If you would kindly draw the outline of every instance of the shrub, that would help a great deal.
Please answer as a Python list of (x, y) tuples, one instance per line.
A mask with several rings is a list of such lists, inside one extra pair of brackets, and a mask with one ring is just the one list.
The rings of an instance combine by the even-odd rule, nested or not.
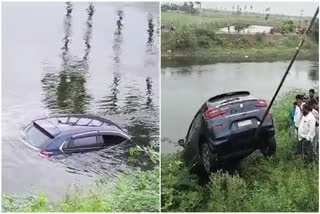
[(193, 174), (190, 174), (184, 164), (180, 159), (180, 153), (172, 155), (165, 156), (162, 160), (161, 165), (164, 167), (161, 167), (162, 176), (161, 181), (161, 206), (163, 212), (170, 211), (184, 211), (184, 212), (197, 210), (200, 209), (203, 199), (202, 191), (202, 187), (197, 183), (197, 176)]
[(200, 35), (202, 36), (198, 36), (197, 41), (197, 42), (200, 48), (201, 47), (206, 48), (210, 46), (210, 38), (205, 35)]
[(193, 32), (192, 28), (191, 28), (187, 25), (183, 25), (182, 27), (177, 29), (173, 34), (175, 43), (175, 48), (179, 49), (183, 49), (194, 48), (196, 44), (196, 38)]
[(281, 33), (286, 34), (290, 33), (294, 33), (296, 29), (296, 27), (294, 23), (293, 24), (293, 20), (284, 20), (281, 27)]
[(216, 35), (215, 31), (214, 31), (208, 26), (202, 26), (204, 27), (196, 28), (194, 29), (194, 33), (196, 37), (202, 36), (206, 36), (208, 39), (212, 40), (212, 41), (216, 39)]
[(213, 174), (210, 179), (210, 183), (208, 185), (210, 192), (208, 206), (208, 211), (221, 212), (240, 212), (244, 210), (246, 205), (245, 200), (247, 200), (248, 193), (246, 184), (244, 180), (237, 175), (231, 176), (227, 173), (220, 172)]
[(256, 33), (255, 36), (256, 41), (258, 42), (262, 42), (264, 37), (264, 34), (260, 33)]

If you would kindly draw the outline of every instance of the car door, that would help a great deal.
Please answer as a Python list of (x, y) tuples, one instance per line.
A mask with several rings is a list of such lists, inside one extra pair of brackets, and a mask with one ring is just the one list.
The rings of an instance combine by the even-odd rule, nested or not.
[(192, 122), (189, 129), (186, 139), (186, 143), (185, 150), (184, 154), (186, 162), (189, 167), (193, 166), (194, 163), (198, 157), (199, 151), (199, 139), (201, 127), (202, 112), (201, 108), (197, 113)]
[(78, 135), (73, 136), (69, 141), (64, 144), (62, 148), (63, 152), (68, 153), (85, 152), (97, 150), (101, 149), (103, 147), (103, 143), (99, 137), (99, 133), (97, 132), (92, 132), (90, 133), (86, 133)]

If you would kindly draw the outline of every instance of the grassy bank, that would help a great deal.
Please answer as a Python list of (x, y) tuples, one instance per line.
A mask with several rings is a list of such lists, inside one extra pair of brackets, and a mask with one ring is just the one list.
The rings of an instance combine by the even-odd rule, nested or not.
[[(191, 57), (204, 58), (209, 62), (229, 62), (252, 61), (265, 61), (286, 60), (290, 59), (295, 52), (296, 48), (300, 40), (299, 36), (292, 34), (285, 35), (277, 34), (272, 35), (268, 34), (265, 35), (260, 33), (254, 34), (231, 34), (218, 32), (221, 27), (226, 27), (228, 24), (233, 25), (272, 25), (276, 29), (280, 29), (285, 18), (276, 17), (265, 20), (261, 17), (247, 16), (238, 16), (204, 17), (194, 15), (162, 12), (162, 25), (167, 26), (173, 25), (176, 29), (174, 30), (163, 30), (161, 34), (161, 43), (162, 57), (166, 57), (166, 59), (175, 58)], [(318, 60), (318, 45), (313, 36), (304, 43), (303, 49), (298, 56), (298, 59)]]
[(142, 152), (146, 152), (150, 158), (153, 164), (153, 168), (147, 171), (135, 170), (131, 172), (121, 174), (115, 184), (111, 184), (107, 179), (101, 179), (96, 181), (95, 185), (91, 186), (82, 186), (74, 187), (67, 192), (65, 197), (62, 201), (56, 202), (51, 202), (44, 193), (30, 194), (23, 196), (13, 196), (2, 194), (2, 212), (157, 212), (159, 209), (159, 181), (158, 152), (151, 149), (144, 149), (143, 151), (136, 149), (131, 151), (131, 155), (141, 155)]
[[(244, 24), (255, 25), (259, 25), (274, 26), (277, 33), (281, 28), (282, 22), (284, 18), (283, 16), (274, 15), (270, 16), (270, 18), (266, 20), (264, 15), (260, 14), (250, 15), (237, 15), (217, 13), (205, 13), (205, 16), (193, 15), (188, 14), (190, 13), (183, 13), (169, 12), (161, 11), (161, 24), (164, 25), (174, 24), (178, 28), (186, 24), (195, 27), (199, 27), (211, 29), (215, 30), (219, 30), (221, 28), (225, 27), (229, 24), (230, 26), (235, 25), (240, 23)], [(293, 20), (296, 25), (299, 21), (295, 18)]]
[(293, 92), (286, 95), (273, 107), (272, 112), (276, 128), (277, 150), (275, 155), (267, 159), (257, 151), (242, 162), (240, 170), (240, 174), (230, 175), (226, 172), (220, 172), (211, 175), (209, 184), (204, 185), (200, 185), (198, 181), (199, 177), (194, 174), (190, 174), (184, 164), (179, 153), (168, 155), (162, 157), (161, 167), (162, 173), (161, 194), (162, 198), (161, 203), (162, 211), (201, 212), (199, 211), (214, 212), (289, 212), (318, 212), (318, 160), (308, 164), (303, 161), (300, 157), (296, 157), (293, 153), (295, 144), (294, 140), (288, 135), (288, 110), (292, 105), (296, 93)]

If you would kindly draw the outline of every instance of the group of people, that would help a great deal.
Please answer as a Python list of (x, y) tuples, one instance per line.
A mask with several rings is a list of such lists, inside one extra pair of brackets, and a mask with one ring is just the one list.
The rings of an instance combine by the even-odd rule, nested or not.
[(319, 96), (315, 97), (315, 90), (310, 88), (309, 92), (309, 96), (301, 94), (296, 95), (296, 100), (293, 104), (293, 106), (290, 110), (290, 124), (296, 138), (297, 139), (296, 152), (295, 154), (299, 155), (303, 155), (304, 158), (309, 161), (312, 161), (314, 156), (318, 154), (319, 124), (319, 108), (318, 110)]

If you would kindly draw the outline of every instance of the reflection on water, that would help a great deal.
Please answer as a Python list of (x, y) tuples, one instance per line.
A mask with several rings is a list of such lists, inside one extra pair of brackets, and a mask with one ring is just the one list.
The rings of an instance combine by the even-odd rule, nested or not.
[[(17, 4), (7, 4), (4, 16), (4, 48), (3, 81), (4, 85), (3, 98), (3, 113), (2, 122), (6, 124), (2, 138), (3, 170), (2, 185), (4, 193), (24, 193), (33, 187), (37, 190), (48, 193), (50, 197), (58, 198), (65, 193), (66, 188), (70, 185), (76, 183), (85, 184), (101, 175), (113, 177), (122, 171), (127, 171), (136, 166), (128, 165), (127, 161), (128, 149), (135, 144), (142, 145), (159, 144), (159, 70), (158, 53), (159, 35), (155, 30), (159, 27), (158, 3), (69, 3), (31, 3), (27, 5), (33, 10), (33, 16), (29, 16), (25, 7), (17, 8)], [(130, 143), (113, 146), (97, 152), (91, 152), (83, 154), (61, 155), (49, 158), (41, 158), (38, 153), (31, 150), (18, 140), (20, 128), (28, 123), (33, 119), (55, 113), (87, 113), (99, 115), (112, 120), (125, 129), (133, 139), (134, 144)], [(139, 167), (145, 168), (147, 160), (141, 160)], [(24, 51), (15, 51), (13, 60), (11, 49)], [(18, 63), (12, 64), (12, 60)]]
[(85, 49), (85, 54), (83, 58), (85, 62), (86, 60), (87, 62), (88, 56), (90, 52), (91, 47), (90, 42), (92, 35), (92, 17), (94, 13), (95, 10), (93, 5), (94, 4), (90, 3), (88, 8), (86, 10), (88, 14), (88, 18), (86, 23), (87, 25), (87, 29), (85, 33), (84, 40), (85, 40), (85, 44), (86, 48)]
[(154, 31), (154, 27), (152, 14), (148, 14), (148, 28), (147, 33), (148, 31), (147, 49), (146, 48), (147, 53), (153, 53), (153, 45), (154, 41), (153, 37)]
[(319, 62), (317, 62), (315, 61), (311, 67), (309, 71), (309, 76), (310, 80), (311, 80), (317, 83), (319, 80)]
[[(161, 79), (162, 84), (161, 91), (162, 96), (161, 103), (161, 148), (163, 153), (168, 153), (173, 152), (180, 148), (177, 143), (178, 139), (185, 137), (189, 125), (196, 112), (207, 99), (215, 95), (232, 91), (247, 90), (256, 96), (270, 101), (289, 63), (285, 61), (277, 62), (229, 63), (220, 63), (208, 65), (204, 65), (180, 67), (171, 67), (163, 68)], [(289, 74), (280, 91), (280, 95), (292, 89), (299, 89), (308, 90), (313, 87), (318, 87), (318, 83), (319, 63), (310, 61), (296, 61), (293, 65)]]
[(107, 114), (110, 114), (117, 113), (118, 107), (118, 97), (117, 97), (119, 93), (118, 87), (120, 83), (121, 76), (120, 71), (120, 63), (121, 45), (123, 40), (122, 31), (124, 26), (123, 23), (124, 14), (122, 10), (118, 10), (117, 13), (118, 18), (116, 22), (116, 29), (114, 35), (113, 51), (114, 55), (113, 60), (114, 60), (113, 73), (113, 81), (110, 87), (109, 86), (111, 94), (106, 96), (101, 100), (99, 101), (100, 105), (100, 109), (104, 111), (106, 115)]
[[(147, 30), (148, 34), (148, 38), (146, 44), (146, 55), (152, 55), (156, 53), (156, 50), (154, 44), (154, 29), (153, 16), (150, 12), (148, 15), (148, 26)], [(147, 95), (146, 103), (146, 107), (150, 108), (154, 107), (152, 105), (152, 79), (149, 75), (146, 79), (146, 97)], [(145, 65), (146, 66), (148, 66), (148, 59), (146, 56)], [(151, 66), (153, 66), (152, 64)]]
[(44, 102), (47, 108), (54, 112), (65, 113), (86, 113), (92, 97), (87, 92), (86, 85), (86, 76), (89, 68), (88, 59), (91, 47), (90, 44), (92, 29), (92, 17), (94, 13), (94, 6), (90, 4), (86, 11), (88, 15), (86, 25), (86, 29), (84, 38), (85, 48), (85, 52), (82, 58), (79, 59), (69, 53), (69, 47), (71, 38), (72, 16), (72, 3), (68, 2), (66, 5), (66, 14), (64, 24), (65, 35), (63, 39), (62, 55), (62, 64), (60, 72), (48, 71), (42, 80), (43, 86), (43, 90), (45, 94)]
[(147, 98), (146, 105), (148, 107), (152, 107), (152, 81), (151, 77), (147, 77), (146, 80), (146, 94)]

